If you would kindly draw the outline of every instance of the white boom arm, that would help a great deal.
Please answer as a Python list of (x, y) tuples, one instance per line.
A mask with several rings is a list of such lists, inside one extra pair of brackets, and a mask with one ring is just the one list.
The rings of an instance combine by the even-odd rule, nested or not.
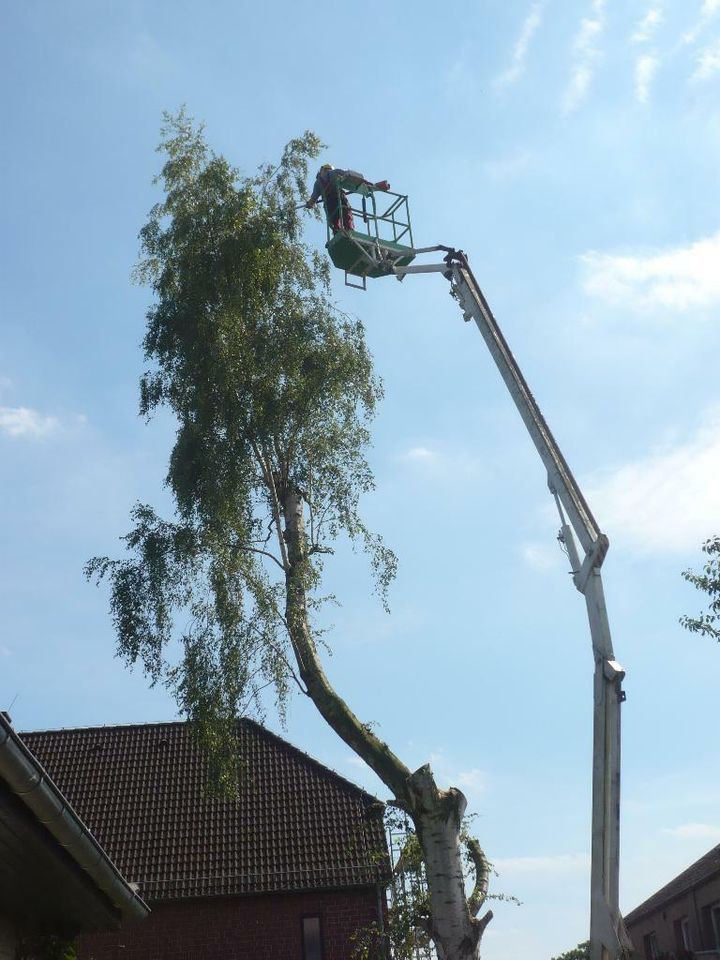
[[(608, 539), (600, 530), (522, 374), (464, 255), (447, 248), (435, 247), (449, 252), (443, 265), (398, 267), (393, 270), (400, 278), (406, 273), (442, 271), (451, 283), (451, 293), (460, 305), (466, 321), (474, 320), (511, 395), (547, 471), (549, 488), (555, 498), (561, 517), (561, 538), (567, 548), (575, 586), (585, 596), (595, 665), (594, 683), (590, 943), (592, 960), (616, 960), (627, 956), (631, 947), (619, 909), (618, 883), (619, 868), (620, 732), (623, 670), (614, 658), (600, 569), (608, 548)], [(581, 561), (573, 531), (584, 553)]]

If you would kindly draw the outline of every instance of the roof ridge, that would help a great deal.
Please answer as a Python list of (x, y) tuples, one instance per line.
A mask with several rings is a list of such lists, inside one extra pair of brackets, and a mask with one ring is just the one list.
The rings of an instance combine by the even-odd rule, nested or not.
[(52, 727), (41, 729), (25, 730), (17, 732), (19, 736), (32, 735), (38, 735), (48, 733), (58, 733), (101, 730), (128, 729), (146, 727), (177, 726), (182, 726), (187, 725), (188, 721), (180, 720), (173, 720), (171, 721), (129, 722), (128, 723), (100, 724), (81, 726), (59, 727)]
[[(372, 803), (384, 803), (379, 798), (311, 755), (280, 735), (269, 729), (259, 722), (249, 717), (240, 717), (235, 719), (237, 724), (245, 724), (254, 728), (261, 734), (274, 740), (288, 748), (320, 770), (341, 782), (344, 786), (358, 793)], [(84, 732), (158, 728), (169, 727), (189, 727), (190, 720), (173, 720), (171, 721), (158, 721), (71, 727), (48, 728), (41, 730), (25, 730), (18, 733), (21, 738), (27, 736), (39, 736), (45, 734), (54, 734)]]

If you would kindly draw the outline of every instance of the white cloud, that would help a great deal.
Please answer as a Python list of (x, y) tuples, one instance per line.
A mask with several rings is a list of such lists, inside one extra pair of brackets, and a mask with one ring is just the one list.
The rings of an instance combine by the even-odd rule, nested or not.
[(720, 485), (716, 482), (720, 471), (720, 409), (709, 414), (701, 427), (685, 442), (670, 448), (661, 449), (620, 467), (603, 479), (589, 485), (588, 498), (613, 543), (637, 553), (696, 551), (701, 542), (720, 528)]
[(631, 37), (631, 42), (636, 43), (644, 43), (649, 41), (662, 21), (663, 17), (662, 9), (658, 6), (652, 6), (639, 23)]
[(702, 82), (708, 80), (720, 71), (720, 38), (717, 38), (715, 41), (698, 52), (696, 59), (697, 66), (690, 79), (692, 83)]
[(467, 769), (459, 768), (442, 752), (432, 752), (427, 761), (430, 765), (438, 785), (441, 789), (453, 786), (460, 789), (467, 797), (470, 809), (476, 803), (480, 794), (484, 793), (487, 787), (487, 774), (479, 768), (471, 768)]
[(677, 311), (710, 306), (720, 302), (720, 271), (718, 267), (720, 256), (720, 233), (698, 240), (687, 246), (647, 254), (631, 255), (619, 255), (591, 252), (582, 255), (578, 258), (584, 270), (583, 289), (591, 296), (640, 309), (663, 307)]
[(424, 462), (437, 461), (439, 458), (439, 454), (435, 451), (423, 446), (417, 446), (410, 449), (400, 456), (400, 459), (409, 461)]
[(580, 27), (573, 43), (573, 63), (570, 79), (562, 97), (561, 109), (564, 114), (572, 113), (579, 105), (586, 95), (595, 72), (600, 55), (597, 43), (605, 27), (605, 0), (592, 0), (590, 14), (581, 21)]
[(58, 428), (59, 422), (56, 417), (42, 414), (35, 410), (24, 407), (0, 407), (0, 432), (11, 437), (18, 437), (25, 436), (38, 437), (48, 435)]
[(695, 43), (698, 38), (703, 32), (708, 23), (720, 10), (720, 0), (703, 0), (699, 18), (693, 27), (682, 35), (680, 42), (687, 45)]
[(646, 103), (649, 98), (651, 85), (660, 63), (659, 59), (656, 55), (648, 54), (638, 58), (635, 67), (635, 96), (639, 103)]
[(720, 826), (701, 823), (686, 823), (673, 828), (666, 828), (662, 830), (662, 833), (683, 839), (692, 838), (713, 841), (720, 841)]
[(525, 71), (525, 66), (530, 43), (542, 20), (542, 3), (533, 3), (530, 12), (523, 23), (517, 40), (514, 46), (510, 67), (495, 79), (494, 84), (495, 88), (504, 88), (517, 82)]
[(545, 877), (553, 877), (571, 875), (586, 874), (590, 867), (590, 859), (588, 853), (575, 853), (544, 856), (534, 856), (501, 858), (493, 860), (493, 865), (502, 879), (541, 875)]
[(462, 790), (476, 794), (485, 791), (487, 780), (486, 773), (478, 768), (473, 768), (466, 770), (460, 770), (455, 777), (454, 784)]

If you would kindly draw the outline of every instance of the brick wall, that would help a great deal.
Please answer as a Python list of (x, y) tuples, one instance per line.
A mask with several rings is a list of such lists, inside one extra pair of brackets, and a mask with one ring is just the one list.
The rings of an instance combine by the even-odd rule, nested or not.
[(303, 960), (301, 922), (303, 916), (320, 916), (324, 949), (323, 960), (349, 960), (351, 951), (350, 938), (353, 932), (377, 919), (377, 894), (374, 888), (369, 889), (250, 897), (235, 897), (150, 904), (152, 912), (144, 921), (124, 926), (120, 931), (83, 937), (80, 941), (79, 960)]

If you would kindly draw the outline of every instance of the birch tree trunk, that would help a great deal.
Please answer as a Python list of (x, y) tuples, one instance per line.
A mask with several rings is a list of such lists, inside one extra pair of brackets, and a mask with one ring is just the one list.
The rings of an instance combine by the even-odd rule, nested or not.
[(489, 910), (481, 920), (476, 917), (486, 897), (489, 879), (489, 865), (476, 841), (471, 841), (469, 850), (475, 871), (475, 887), (469, 899), (465, 894), (461, 842), (461, 824), (467, 800), (459, 789), (438, 790), (430, 766), (426, 765), (412, 773), (367, 726), (363, 725), (329, 683), (320, 662), (310, 628), (307, 610), (306, 575), (308, 548), (304, 525), (302, 496), (297, 490), (287, 489), (282, 494), (284, 530), (281, 535), (286, 549), (286, 619), (300, 675), (314, 704), (331, 727), (378, 776), (393, 793), (395, 804), (406, 811), (414, 823), (424, 858), (431, 914), (427, 929), (441, 960), (479, 960), (481, 935), (493, 915)]

